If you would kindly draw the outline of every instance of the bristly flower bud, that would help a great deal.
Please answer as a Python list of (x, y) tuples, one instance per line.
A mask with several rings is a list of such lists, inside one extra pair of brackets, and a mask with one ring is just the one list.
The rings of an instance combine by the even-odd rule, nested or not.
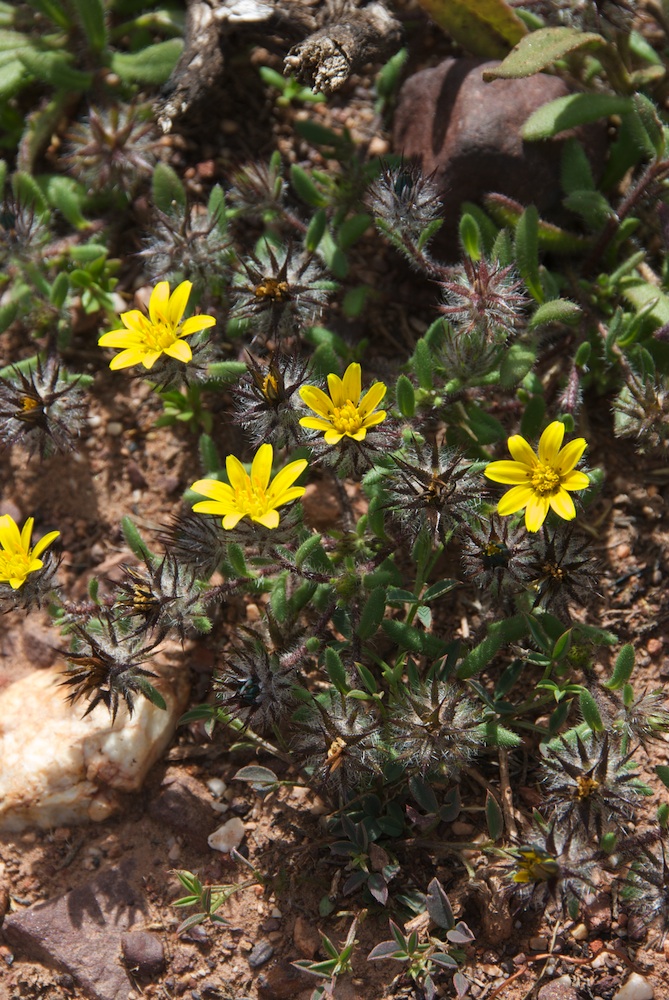
[(230, 264), (234, 257), (222, 209), (208, 210), (198, 205), (180, 207), (175, 204), (168, 214), (154, 207), (155, 219), (151, 232), (145, 240), (145, 249), (138, 254), (145, 261), (148, 272), (155, 279), (165, 279), (174, 284), (188, 278), (200, 288), (211, 287), (212, 281), (220, 281), (229, 276)]
[(219, 670), (214, 677), (214, 690), (217, 704), (233, 717), (240, 720), (261, 735), (277, 732), (297, 705), (293, 689), (296, 680), (294, 667), (285, 668), (278, 653), (272, 649), (267, 637), (250, 632), (242, 647), (234, 649), (226, 659), (225, 667)]
[(522, 281), (515, 276), (512, 266), (503, 267), (496, 261), (491, 264), (483, 258), (477, 262), (465, 257), (464, 262), (451, 270), (449, 278), (439, 283), (445, 294), (445, 303), (439, 310), (447, 317), (459, 336), (471, 334), (475, 331), (483, 333), (488, 344), (503, 344), (520, 330), (523, 322), (523, 315), (528, 299), (522, 288)]
[(63, 675), (62, 684), (71, 688), (68, 700), (73, 704), (83, 698), (89, 698), (89, 704), (83, 716), (87, 715), (100, 703), (104, 704), (110, 712), (113, 724), (117, 714), (120, 700), (124, 700), (129, 714), (133, 712), (135, 694), (142, 694), (155, 704), (164, 708), (164, 701), (147, 678), (157, 676), (139, 665), (152, 657), (156, 642), (146, 645), (137, 637), (121, 635), (117, 625), (110, 617), (89, 620), (85, 625), (75, 623), (72, 627), (74, 638), (74, 652), (63, 652), (71, 666)]
[(157, 562), (146, 557), (142, 569), (129, 566), (124, 566), (124, 577), (119, 584), (121, 593), (114, 601), (111, 613), (127, 621), (133, 618), (138, 624), (132, 635), (151, 633), (156, 642), (162, 641), (168, 634), (175, 633), (183, 642), (187, 634), (208, 631), (209, 622), (202, 597), (203, 584), (197, 581), (193, 569), (180, 563), (170, 553)]
[(582, 32), (598, 32), (607, 38), (615, 38), (612, 29), (628, 34), (632, 30), (635, 14), (635, 5), (629, 0), (540, 0), (531, 10), (549, 25), (563, 25), (577, 29)]
[(551, 532), (544, 525), (542, 537), (535, 542), (527, 565), (533, 582), (537, 590), (535, 605), (550, 611), (565, 621), (570, 621), (569, 605), (586, 606), (597, 594), (599, 576), (597, 565), (590, 552), (592, 545), (591, 540), (571, 527), (558, 527)]
[(537, 842), (513, 849), (514, 861), (510, 863), (508, 874), (513, 884), (513, 894), (521, 899), (524, 905), (530, 904), (533, 908), (544, 909), (549, 899), (558, 901), (564, 911), (571, 913), (575, 911), (579, 902), (587, 893), (592, 892), (597, 871), (596, 857), (586, 837), (570, 836), (553, 825), (536, 830)]
[(8, 446), (21, 443), (32, 453), (38, 452), (42, 459), (55, 453), (73, 450), (76, 446), (76, 440), (85, 425), (87, 404), (85, 391), (79, 383), (80, 377), (68, 375), (51, 356), (44, 364), (39, 359), (35, 368), (25, 374), (15, 367), (13, 378), (0, 378), (0, 442)]
[(233, 178), (233, 184), (227, 195), (229, 202), (245, 216), (270, 219), (281, 213), (287, 186), (281, 175), (281, 160), (278, 150), (266, 164), (255, 161), (242, 167)]
[(462, 562), (465, 577), (473, 582), (481, 592), (488, 593), (497, 598), (519, 593), (527, 589), (531, 576), (529, 562), (532, 552), (532, 542), (529, 533), (520, 525), (514, 525), (512, 519), (494, 513), (487, 519), (480, 516), (463, 525), (459, 531), (462, 547)]
[(303, 436), (298, 422), (303, 413), (298, 390), (307, 382), (307, 363), (297, 358), (288, 357), (274, 353), (264, 365), (248, 354), (248, 372), (230, 389), (235, 405), (235, 421), (242, 426), (254, 448), (267, 441), (277, 448), (292, 448), (301, 441)]
[(66, 136), (67, 152), (63, 162), (73, 175), (84, 183), (91, 192), (120, 190), (132, 195), (142, 179), (150, 178), (155, 160), (157, 141), (150, 107), (132, 104), (125, 107), (116, 103), (108, 109), (89, 108), (88, 118), (71, 126)]
[(427, 531), (434, 541), (445, 541), (456, 525), (474, 513), (481, 500), (480, 476), (471, 474), (471, 463), (466, 461), (455, 449), (431, 447), (414, 442), (405, 459), (393, 457), (397, 469), (390, 470), (384, 478), (385, 487), (388, 497), (388, 508), (392, 511), (413, 540), (423, 531)]
[(397, 167), (383, 166), (380, 176), (370, 188), (368, 200), (370, 208), (376, 219), (377, 226), (390, 238), (394, 245), (412, 259), (411, 247), (426, 239), (424, 234), (437, 229), (436, 224), (441, 214), (442, 206), (437, 185), (433, 175), (425, 176), (418, 165), (402, 163)]
[(306, 251), (295, 255), (292, 246), (278, 252), (265, 240), (265, 251), (262, 258), (251, 254), (242, 264), (230, 293), (233, 306), (230, 318), (248, 320), (251, 328), (252, 343), (272, 338), (279, 339), (292, 333), (299, 335), (302, 329), (314, 325), (318, 320), (334, 284), (324, 279), (324, 270), (316, 258)]
[(158, 540), (167, 550), (167, 556), (188, 569), (192, 570), (197, 579), (208, 580), (220, 566), (225, 554), (226, 544), (220, 524), (192, 513), (186, 513), (174, 517), (171, 523), (158, 533)]
[(34, 261), (40, 256), (45, 245), (49, 242), (50, 233), (45, 221), (46, 215), (37, 213), (34, 206), (28, 207), (16, 200), (10, 193), (5, 200), (0, 215), (0, 266), (10, 270), (13, 262), (28, 263)]
[(667, 849), (667, 829), (661, 829), (654, 834), (653, 839), (658, 844), (651, 849), (651, 843), (646, 842), (650, 834), (630, 838), (630, 854), (634, 859), (621, 890), (620, 896), (625, 906), (647, 923), (658, 920), (661, 944), (669, 931), (669, 853)]
[(614, 432), (617, 437), (635, 439), (637, 450), (642, 453), (666, 451), (669, 447), (669, 379), (663, 375), (639, 374), (629, 369), (625, 384), (612, 404), (614, 411)]

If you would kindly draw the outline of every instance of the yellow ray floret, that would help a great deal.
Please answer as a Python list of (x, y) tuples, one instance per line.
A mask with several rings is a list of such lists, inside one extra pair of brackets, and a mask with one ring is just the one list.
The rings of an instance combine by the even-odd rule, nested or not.
[(561, 422), (555, 420), (542, 433), (536, 455), (525, 439), (518, 434), (508, 438), (508, 445), (513, 461), (497, 461), (489, 464), (484, 473), (486, 477), (496, 482), (514, 486), (499, 500), (498, 509), (499, 515), (509, 515), (525, 508), (525, 522), (528, 531), (535, 532), (542, 526), (550, 508), (564, 520), (572, 520), (576, 515), (574, 504), (569, 492), (585, 489), (589, 484), (589, 477), (584, 473), (575, 469), (587, 445), (585, 439), (579, 437), (562, 447), (565, 428)]
[(31, 548), (30, 544), (34, 520), (33, 516), (28, 518), (20, 532), (16, 523), (8, 513), (0, 516), (0, 584), (9, 584), (12, 589), (17, 590), (23, 585), (29, 574), (42, 568), (43, 562), (39, 557), (45, 550), (59, 535), (60, 531), (53, 531), (45, 535)]
[(206, 479), (197, 481), (190, 489), (210, 499), (195, 504), (193, 508), (196, 512), (222, 515), (222, 525), (227, 530), (234, 528), (241, 519), (246, 517), (270, 529), (276, 528), (280, 522), (278, 507), (291, 502), (304, 494), (306, 488), (293, 485), (307, 466), (307, 460), (299, 460), (290, 463), (278, 473), (270, 483), (274, 448), (269, 444), (262, 444), (254, 457), (249, 475), (236, 457), (231, 455), (226, 458), (226, 469), (230, 485), (214, 480)]
[(125, 327), (105, 333), (98, 339), (98, 345), (104, 347), (123, 348), (110, 362), (110, 369), (115, 370), (141, 364), (147, 369), (151, 369), (162, 353), (187, 364), (192, 358), (192, 350), (184, 338), (214, 325), (215, 318), (208, 315), (196, 315), (185, 320), (182, 319), (192, 288), (192, 282), (184, 281), (170, 294), (169, 283), (163, 280), (157, 284), (151, 293), (148, 317), (139, 310), (132, 310), (121, 314), (120, 318)]
[(301, 418), (300, 423), (303, 427), (323, 431), (325, 443), (329, 445), (337, 444), (344, 437), (349, 437), (357, 441), (363, 441), (368, 429), (382, 422), (386, 417), (386, 411), (375, 411), (377, 407), (385, 395), (387, 388), (384, 383), (376, 382), (361, 399), (361, 366), (356, 363), (350, 363), (342, 379), (335, 374), (328, 375), (329, 396), (319, 388), (311, 386), (305, 386), (299, 390), (303, 402), (318, 416)]

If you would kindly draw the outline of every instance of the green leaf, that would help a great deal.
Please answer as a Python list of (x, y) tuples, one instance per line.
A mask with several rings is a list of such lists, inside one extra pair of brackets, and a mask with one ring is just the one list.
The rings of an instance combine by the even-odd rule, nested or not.
[(61, 271), (57, 275), (52, 284), (49, 297), (51, 302), (57, 309), (61, 309), (65, 302), (69, 289), (69, 283), (68, 276), (65, 272)]
[(615, 661), (613, 672), (610, 679), (603, 686), (610, 690), (619, 690), (631, 679), (635, 664), (635, 653), (633, 645), (627, 643), (621, 649)]
[(317, 187), (304, 169), (296, 164), (292, 164), (290, 170), (291, 183), (297, 195), (307, 204), (316, 208), (321, 208), (327, 206), (328, 200)]
[(152, 178), (152, 193), (154, 202), (157, 208), (167, 214), (173, 213), (175, 204), (182, 209), (186, 208), (186, 193), (184, 187), (175, 170), (166, 163), (160, 162), (155, 166)]
[(45, 82), (56, 88), (77, 93), (91, 89), (93, 81), (93, 74), (80, 71), (71, 66), (72, 57), (67, 53), (52, 51), (36, 51), (32, 49), (24, 49), (19, 52), (19, 58), (28, 71), (37, 79)]
[(402, 374), (398, 378), (395, 392), (397, 405), (403, 417), (410, 419), (415, 415), (415, 391), (412, 383), (406, 375)]
[(44, 194), (32, 175), (23, 170), (18, 170), (12, 176), (12, 189), (15, 199), (23, 206), (28, 209), (33, 209), (39, 214), (43, 214), (47, 209), (47, 204)]
[(183, 48), (183, 40), (178, 37), (164, 41), (155, 43), (140, 51), (133, 53), (114, 52), (111, 59), (111, 69), (126, 83), (144, 83), (160, 85), (168, 79), (176, 65)]
[(280, 783), (277, 776), (271, 769), (258, 765), (247, 765), (236, 772), (232, 779), (248, 782), (254, 787), (265, 790)]
[(531, 370), (536, 360), (536, 351), (530, 346), (519, 342), (512, 345), (506, 352), (499, 369), (499, 383), (502, 388), (509, 389), (519, 384)]
[(208, 475), (219, 471), (222, 467), (221, 460), (214, 442), (209, 434), (201, 433), (199, 440), (199, 449), (200, 457), (204, 473)]
[(161, 710), (165, 711), (167, 707), (166, 703), (163, 697), (157, 690), (148, 680), (147, 678), (140, 675), (135, 675), (134, 680), (144, 697), (156, 707)]
[(460, 243), (466, 255), (474, 261), (480, 260), (482, 253), (482, 241), (481, 232), (475, 218), (470, 213), (464, 213), (461, 217), (459, 225), (459, 235)]
[(669, 766), (665, 765), (656, 765), (653, 770), (657, 775), (665, 786), (665, 787), (669, 788)]
[(449, 579), (436, 582), (426, 589), (421, 598), (422, 602), (429, 603), (450, 592), (461, 584), (458, 582), (460, 581)]
[(598, 732), (603, 731), (604, 727), (596, 701), (590, 692), (583, 688), (579, 696), (579, 703), (582, 715), (584, 720), (591, 730)]
[(503, 425), (490, 413), (471, 403), (467, 409), (467, 415), (470, 428), (479, 444), (484, 445), (492, 444), (505, 439), (507, 435)]
[(669, 323), (669, 296), (658, 287), (636, 276), (630, 276), (622, 279), (618, 285), (624, 297), (638, 312), (645, 308), (650, 307), (647, 314), (653, 326), (663, 326)]
[(579, 305), (567, 299), (560, 298), (550, 300), (539, 305), (530, 319), (528, 325), (529, 329), (533, 330), (543, 325), (557, 323), (567, 325), (577, 325), (582, 315), (582, 310)]
[(324, 209), (318, 209), (312, 218), (307, 230), (305, 241), (305, 249), (310, 253), (315, 252), (324, 234), (327, 223), (327, 217)]
[(637, 120), (639, 124), (641, 141), (652, 158), (656, 156), (658, 160), (664, 156), (666, 143), (665, 132), (656, 107), (650, 99), (641, 93), (635, 93), (632, 97), (634, 112), (631, 118)]
[(561, 178), (562, 186), (566, 194), (579, 190), (595, 190), (596, 186), (592, 175), (592, 171), (588, 157), (583, 146), (579, 141), (572, 137), (565, 142), (562, 155), (561, 168)]
[(491, 58), (503, 58), (514, 44), (525, 35), (527, 30), (522, 21), (504, 0), (419, 0), (421, 5), (438, 25), (456, 42), (473, 55)]
[(134, 554), (141, 560), (150, 560), (151, 553), (142, 538), (135, 524), (128, 516), (123, 516), (121, 523), (122, 531), (126, 542)]
[(344, 666), (338, 652), (333, 647), (327, 647), (325, 651), (325, 666), (330, 680), (338, 691), (343, 694), (348, 693), (350, 686)]
[(70, 178), (57, 176), (49, 179), (47, 186), (47, 197), (52, 206), (57, 209), (74, 228), (81, 230), (87, 228), (90, 224), (81, 213), (81, 208), (85, 196), (78, 184)]
[(386, 587), (376, 587), (371, 593), (362, 611), (357, 629), (357, 635), (362, 641), (366, 641), (372, 638), (376, 633), (383, 619), (386, 606)]
[(472, 677), (486, 668), (502, 647), (523, 638), (527, 634), (528, 628), (528, 618), (520, 614), (493, 624), (488, 628), (488, 634), (485, 639), (465, 656), (457, 671), (457, 677), (462, 680)]
[(421, 389), (428, 390), (433, 387), (433, 376), (434, 364), (430, 348), (425, 338), (421, 338), (416, 343), (413, 356), (411, 360), (412, 366), (418, 380)]
[(555, 27), (536, 30), (526, 35), (504, 59), (500, 66), (483, 71), (483, 78), (485, 82), (496, 79), (512, 79), (530, 76), (552, 65), (569, 54), (584, 49), (594, 51), (607, 45), (605, 41), (599, 34), (583, 32), (575, 28), (563, 27)]
[(348, 219), (339, 226), (336, 233), (336, 240), (337, 244), (341, 249), (346, 250), (359, 240), (364, 233), (369, 227), (372, 221), (371, 215), (360, 213)]
[(236, 381), (246, 372), (247, 368), (246, 363), (235, 361), (224, 361), (222, 362), (212, 362), (207, 369), (207, 379), (223, 384), (228, 384)]
[(102, 0), (71, 0), (87, 39), (92, 49), (98, 52), (102, 51), (107, 43), (107, 31), (104, 5)]
[(615, 211), (607, 199), (601, 192), (586, 190), (572, 192), (564, 198), (563, 203), (565, 208), (582, 217), (588, 227), (594, 232), (598, 232), (610, 218), (615, 218)]
[(532, 296), (539, 302), (543, 302), (544, 294), (539, 275), (538, 244), (538, 229), (539, 219), (537, 209), (533, 204), (525, 209), (516, 226), (515, 239), (516, 260), (519, 272)]
[(455, 919), (449, 899), (439, 880), (435, 877), (430, 882), (427, 888), (426, 901), (426, 908), (433, 922), (440, 928), (444, 930), (451, 930), (455, 925)]
[(631, 112), (632, 106), (630, 99), (613, 95), (594, 93), (577, 93), (558, 98), (538, 108), (523, 125), (520, 136), (526, 141), (535, 141), (549, 138), (569, 129), (613, 115), (620, 115)]

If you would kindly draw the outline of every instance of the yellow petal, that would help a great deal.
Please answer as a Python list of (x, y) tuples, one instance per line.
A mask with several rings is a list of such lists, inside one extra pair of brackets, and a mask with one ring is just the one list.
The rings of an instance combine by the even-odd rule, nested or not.
[(167, 321), (174, 329), (178, 326), (181, 320), (187, 305), (192, 288), (192, 282), (188, 281), (183, 281), (177, 287), (169, 298), (167, 308)]
[(570, 442), (561, 450), (557, 456), (555, 466), (556, 471), (561, 475), (568, 473), (577, 465), (587, 445), (585, 438), (579, 438)]
[(343, 381), (334, 373), (332, 373), (327, 376), (327, 381), (332, 403), (336, 407), (340, 407), (344, 405), (347, 399), (344, 390)]
[(306, 418), (301, 418), (299, 422), (301, 426), (310, 429), (325, 431), (332, 431), (332, 422), (326, 420), (322, 418), (314, 417), (304, 417)]
[(342, 382), (344, 401), (349, 400), (357, 405), (360, 399), (362, 389), (361, 376), (361, 366), (357, 363), (351, 363), (345, 371)]
[(344, 436), (344, 434), (335, 430), (330, 430), (325, 433), (324, 438), (325, 443), (329, 445), (333, 445), (339, 443)]
[(565, 427), (563, 423), (559, 421), (554, 421), (546, 427), (542, 434), (539, 443), (538, 452), (539, 460), (543, 463), (555, 467), (556, 460), (561, 447), (565, 431)]
[(358, 409), (360, 414), (363, 418), (377, 407), (386, 394), (387, 388), (385, 384), (381, 382), (377, 382), (366, 392), (359, 404)]
[(189, 362), (192, 358), (192, 352), (190, 347), (187, 342), (181, 339), (176, 339), (174, 343), (163, 349), (165, 354), (178, 360), (184, 363)]
[[(166, 281), (162, 281), (155, 286), (151, 294), (149, 304), (149, 313), (152, 324), (156, 324), (167, 319), (167, 309), (169, 301), (169, 283)], [(127, 322), (122, 314), (121, 318), (123, 322)]]
[(292, 486), (306, 468), (308, 464), (307, 460), (298, 460), (290, 463), (277, 473), (268, 492), (269, 495), (276, 499), (276, 503), (280, 503), (285, 502), (278, 498)]
[(120, 318), (122, 322), (128, 330), (140, 333), (143, 333), (146, 327), (146, 317), (138, 310), (131, 310), (120, 314)]
[(278, 526), (280, 519), (279, 514), (277, 510), (271, 510), (261, 515), (252, 517), (253, 521), (257, 522), (270, 529), (274, 529)]
[(116, 355), (110, 362), (109, 367), (112, 370), (117, 370), (135, 365), (143, 362), (145, 355), (143, 351), (137, 347), (132, 347)]
[(537, 463), (537, 459), (528, 442), (520, 435), (514, 435), (509, 438), (507, 444), (509, 451), (516, 462), (525, 465), (529, 468), (533, 468)]
[(21, 538), (18, 527), (10, 515), (6, 514), (0, 517), (0, 544), (6, 551), (17, 552), (22, 551)]
[(111, 331), (101, 336), (98, 341), (98, 346), (120, 348), (130, 346), (140, 342), (140, 338), (136, 332), (125, 329), (121, 330)]
[(13, 590), (17, 590), (22, 586), (25, 581), (27, 574), (19, 578), (10, 578), (8, 582), (9, 582), (10, 586)]
[(184, 337), (216, 325), (216, 321), (214, 317), (207, 315), (199, 314), (184, 321), (181, 328), (179, 336)]
[(253, 459), (251, 470), (251, 480), (254, 487), (258, 485), (263, 491), (267, 489), (270, 480), (273, 458), (273, 448), (271, 444), (266, 443), (261, 445)]
[(311, 386), (305, 386), (300, 389), (299, 394), (304, 403), (311, 409), (318, 414), (326, 418), (332, 415), (334, 411), (333, 401), (321, 389)]
[(367, 431), (367, 427), (363, 426), (354, 432), (346, 432), (346, 436), (352, 439), (357, 441), (361, 441), (365, 439)]
[(549, 498), (533, 494), (527, 504), (525, 514), (525, 521), (526, 527), (529, 532), (536, 532), (543, 524), (546, 518), (549, 508)]
[(565, 489), (561, 489), (559, 492), (550, 497), (550, 507), (562, 518), (566, 520), (573, 520), (576, 516), (576, 510), (572, 498)]
[(37, 559), (53, 541), (60, 535), (60, 531), (56, 530), (48, 533), (38, 540), (32, 550), (32, 556)]
[(364, 427), (369, 428), (379, 424), (385, 420), (387, 415), (386, 411), (382, 410), (370, 414), (364, 418)]
[(250, 488), (250, 481), (248, 475), (241, 462), (233, 454), (226, 457), (226, 470), (233, 493), (243, 492)]
[(159, 359), (163, 351), (147, 351), (144, 355), (141, 362), (145, 369), (150, 370), (158, 359)]
[(44, 564), (42, 560), (38, 558), (31, 558), (26, 571), (26, 576), (31, 573), (37, 571), (42, 568)]
[(306, 487), (297, 487), (295, 486), (285, 490), (279, 495), (272, 499), (272, 505), (277, 507), (291, 502), (303, 496), (306, 491)]
[(24, 552), (28, 551), (30, 547), (30, 543), (34, 522), (34, 518), (29, 516), (26, 520), (20, 534), (20, 545)]
[(535, 494), (531, 487), (518, 485), (505, 493), (498, 504), (498, 514), (505, 516), (515, 513), (524, 507), (532, 498)]
[(245, 515), (243, 513), (235, 512), (234, 513), (226, 514), (222, 521), (222, 525), (225, 530), (230, 530), (234, 528), (237, 524)]
[(531, 470), (525, 465), (518, 462), (506, 461), (497, 461), (489, 464), (484, 471), (484, 475), (489, 479), (495, 482), (506, 484), (519, 485), (527, 483), (531, 475)]
[(236, 509), (232, 503), (228, 504), (215, 500), (208, 500), (206, 501), (201, 501), (193, 505), (193, 511), (205, 514), (212, 514), (220, 516), (226, 514), (231, 510)]
[(567, 490), (579, 490), (587, 488), (590, 484), (588, 475), (580, 471), (572, 471), (561, 479), (561, 486)]
[(191, 487), (192, 491), (214, 500), (227, 502), (234, 499), (234, 493), (230, 486), (217, 480), (208, 479), (204, 479), (195, 482)]

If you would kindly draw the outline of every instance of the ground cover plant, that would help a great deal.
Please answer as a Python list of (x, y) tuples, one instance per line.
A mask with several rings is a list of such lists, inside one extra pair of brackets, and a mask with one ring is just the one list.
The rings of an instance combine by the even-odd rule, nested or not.
[[(433, 3), (424, 6), (467, 52), (503, 57), (490, 79), (523, 79), (544, 70), (568, 78), (574, 92), (539, 108), (523, 126), (526, 142), (541, 141), (591, 121), (608, 121), (608, 150), (600, 177), (574, 136), (562, 145), (560, 219), (491, 191), (481, 204), (464, 203), (458, 221), (460, 259), (446, 260), (438, 239), (443, 210), (437, 180), (389, 149), (378, 155), (354, 124), (350, 82), (318, 87), (292, 50), (284, 77), (277, 70), (293, 39), (240, 35), (223, 121), (261, 116), (243, 143), (229, 127), (230, 154), (213, 147), (196, 115), (162, 136), (155, 123), (183, 47), (184, 7), (130, 0), (0, 3), (0, 92), (3, 96), (0, 243), (0, 434), (5, 468), (0, 515), (0, 607), (10, 628), (45, 610), (64, 662), (62, 689), (76, 713), (104, 704), (116, 720), (145, 698), (164, 708), (154, 661), (173, 639), (183, 648), (183, 670), (205, 654), (177, 740), (229, 751), (237, 784), (262, 804), (300, 787), (324, 805), (308, 848), (336, 879), (320, 886), (312, 918), (324, 927), (320, 954), (296, 959), (302, 986), (316, 998), (341, 995), (368, 959), (392, 971), (364, 995), (493, 997), (520, 976), (513, 966), (481, 980), (486, 940), (501, 952), (512, 932), (493, 931), (485, 908), (554, 928), (582, 926), (596, 899), (610, 899), (634, 942), (663, 943), (669, 924), (666, 859), (669, 715), (660, 679), (647, 670), (647, 635), (662, 626), (661, 599), (642, 626), (631, 616), (615, 628), (599, 540), (619, 459), (601, 443), (614, 438), (632, 463), (621, 469), (630, 490), (647, 480), (665, 486), (669, 420), (668, 126), (666, 112), (669, 12), (663, 4), (588, 3), (494, 4), (493, 24), (468, 3), (463, 27)], [(124, 558), (115, 580), (99, 572), (72, 506), (64, 524), (34, 487), (86, 458), (89, 417), (100, 399), (129, 400), (103, 518)], [(230, 901), (263, 893), (288, 900), (294, 885), (276, 857), (234, 855), (223, 882), (197, 871), (185, 841), (167, 904), (179, 908), (173, 939), (228, 926)], [(397, 4), (407, 45), (362, 76), (374, 129), (386, 128), (407, 53), (440, 34), (417, 7)], [(139, 438), (169, 442), (177, 481), (156, 480), (148, 508), (113, 501), (113, 476), (146, 484)], [(542, 981), (525, 961), (523, 991)], [(408, 292), (394, 300), (385, 267)], [(407, 336), (387, 330), (402, 312)], [(211, 989), (232, 988), (221, 972)]]

